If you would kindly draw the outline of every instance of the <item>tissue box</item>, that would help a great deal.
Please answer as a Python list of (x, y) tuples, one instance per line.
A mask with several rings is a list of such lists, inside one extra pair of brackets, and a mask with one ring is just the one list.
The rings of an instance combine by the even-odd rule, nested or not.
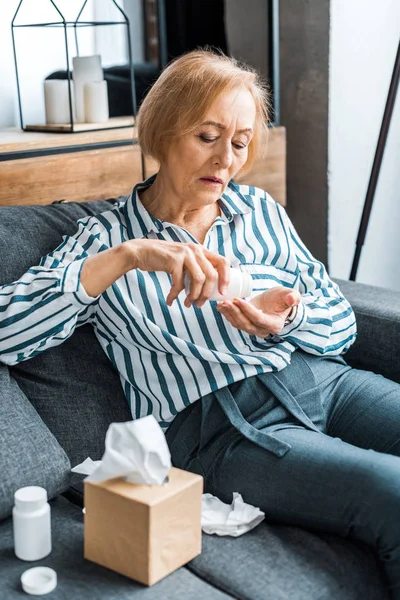
[(203, 480), (201, 476), (171, 467), (168, 484), (160, 485), (131, 484), (122, 478), (110, 479), (99, 483), (85, 482), (84, 557), (92, 561), (149, 586), (163, 578), (201, 553), (201, 517)]

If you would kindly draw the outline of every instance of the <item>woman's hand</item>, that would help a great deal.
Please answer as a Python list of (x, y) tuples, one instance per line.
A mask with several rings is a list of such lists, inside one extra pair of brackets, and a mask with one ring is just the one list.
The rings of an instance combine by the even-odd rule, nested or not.
[(161, 240), (138, 239), (123, 243), (130, 257), (130, 269), (137, 268), (146, 271), (164, 271), (170, 273), (172, 278), (172, 286), (166, 300), (169, 307), (184, 288), (184, 275), (188, 274), (190, 281), (190, 292), (186, 298), (184, 303), (186, 307), (190, 307), (193, 302), (197, 307), (201, 307), (210, 297), (217, 281), (219, 281), (219, 290), (222, 295), (225, 291), (229, 283), (230, 269), (230, 263), (225, 257), (210, 251), (200, 244), (172, 242)]
[(277, 286), (268, 290), (248, 301), (236, 298), (232, 302), (225, 301), (218, 304), (217, 308), (222, 315), (235, 327), (252, 335), (264, 338), (271, 334), (279, 334), (283, 328), (286, 319), (293, 307), (299, 304), (301, 297), (298, 291), (286, 288), (282, 286)]

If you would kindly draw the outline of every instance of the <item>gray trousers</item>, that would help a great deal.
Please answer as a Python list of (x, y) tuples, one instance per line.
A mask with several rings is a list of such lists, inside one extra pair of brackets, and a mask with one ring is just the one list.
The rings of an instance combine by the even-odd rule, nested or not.
[(298, 350), (292, 356), (292, 364), (278, 373), (257, 375), (205, 396), (179, 414), (166, 432), (174, 466), (204, 475), (206, 490), (230, 504), (234, 490), (242, 494), (245, 501), (262, 509), (269, 522), (293, 524), (354, 537), (374, 547), (385, 569), (392, 598), (400, 600), (400, 385), (375, 374), (350, 368), (342, 357), (317, 357)]

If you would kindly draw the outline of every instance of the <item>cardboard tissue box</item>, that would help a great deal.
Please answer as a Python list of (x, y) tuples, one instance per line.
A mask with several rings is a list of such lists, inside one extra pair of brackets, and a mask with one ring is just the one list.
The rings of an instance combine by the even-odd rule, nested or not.
[(161, 486), (127, 482), (123, 476), (99, 482), (85, 481), (84, 557), (92, 561), (144, 584), (150, 586), (185, 564), (201, 553), (201, 519), (203, 480), (201, 476), (172, 467), (168, 475), (169, 481)]

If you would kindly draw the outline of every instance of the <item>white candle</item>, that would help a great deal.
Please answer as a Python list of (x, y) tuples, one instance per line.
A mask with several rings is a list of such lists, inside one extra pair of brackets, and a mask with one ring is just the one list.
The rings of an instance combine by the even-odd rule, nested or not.
[[(46, 113), (46, 124), (65, 124), (71, 122), (68, 86), (68, 80), (47, 80), (43, 81), (44, 87), (45, 113)], [(72, 104), (73, 102), (73, 85), (71, 81)]]
[(95, 55), (91, 56), (73, 57), (73, 77), (75, 85), (75, 95), (76, 117), (77, 122), (85, 122), (84, 92), (84, 87), (85, 83), (99, 81), (103, 80), (103, 73), (100, 60), (100, 55)]
[(107, 121), (109, 117), (108, 94), (107, 81), (104, 80), (100, 81), (92, 82), (84, 84), (85, 121), (89, 123), (102, 123)]

